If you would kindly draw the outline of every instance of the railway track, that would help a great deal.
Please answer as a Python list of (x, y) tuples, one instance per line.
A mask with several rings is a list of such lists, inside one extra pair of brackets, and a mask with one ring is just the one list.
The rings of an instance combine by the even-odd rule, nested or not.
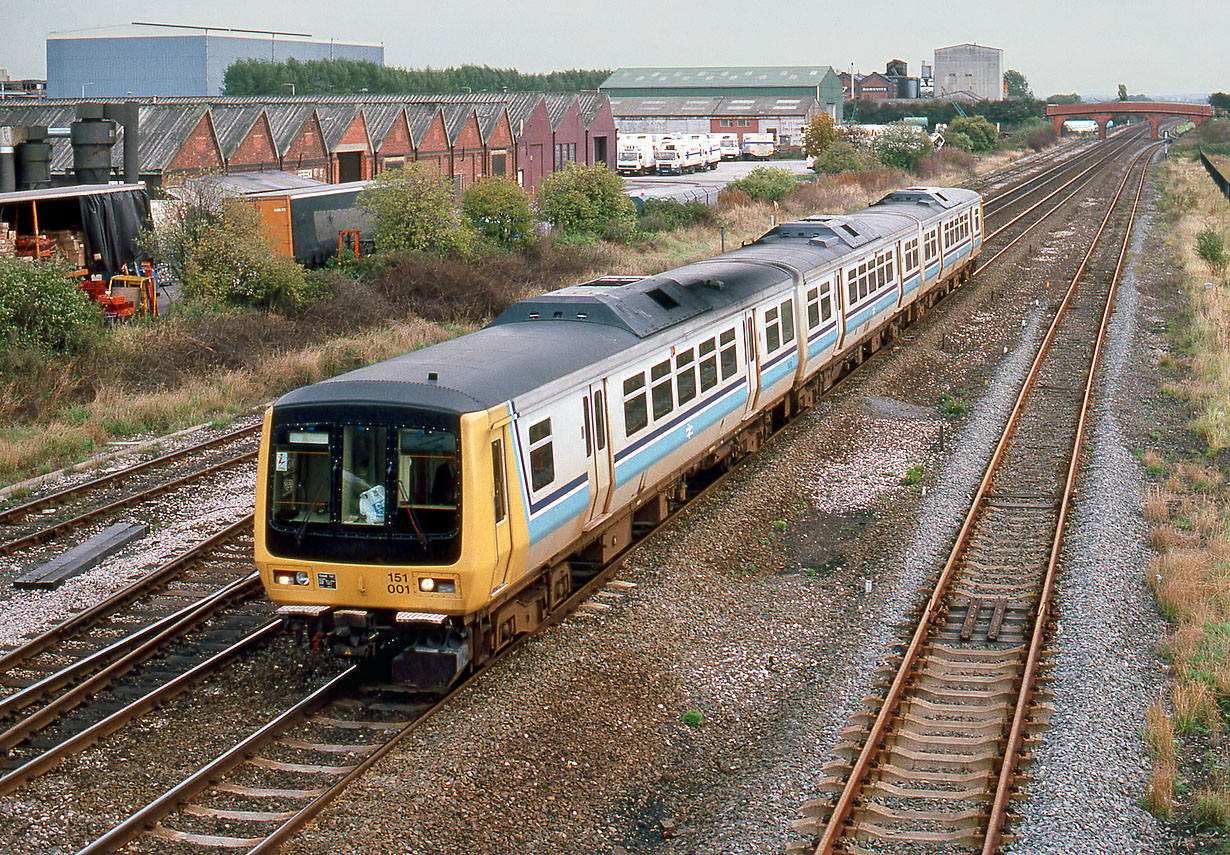
[(252, 522), (250, 515), (98, 604), (0, 656), (0, 752), (0, 795), (9, 793), (202, 680), (270, 639), (279, 625), (251, 566)]
[(70, 514), (50, 523), (43, 522), (22, 527), (21, 523), (36, 515), (43, 517), (93, 494), (116, 490), (127, 482), (138, 479), (149, 480), (149, 475), (178, 466), (222, 447), (254, 439), (261, 429), (257, 423), (127, 467), (33, 499), (0, 511), (0, 526), (10, 528), (8, 533), (0, 535), (0, 556), (41, 544), (96, 520), (113, 515), (163, 494), (255, 460), (256, 448), (250, 448), (203, 466), (189, 466), (189, 471), (166, 478), (158, 478), (122, 495), (111, 497), (102, 504)]
[[(1153, 145), (1144, 149), (1126, 170), (1085, 257), (1075, 273), (1025, 381), (937, 583), (902, 656), (880, 674), (882, 691), (867, 700), (867, 710), (851, 722), (819, 788), (830, 795), (808, 803), (795, 827), (805, 837), (792, 850), (826, 853), (998, 851), (1024, 747), (1049, 718), (1045, 692), (1036, 688), (1064, 533), (1075, 484), (1100, 354)], [(1103, 239), (1114, 222), (1118, 238), (1111, 247)]]
[[(441, 699), (418, 696), (367, 680), (361, 671), (352, 669), (291, 708), (83, 850), (87, 852), (112, 851), (131, 839), (144, 838), (151, 851), (160, 851), (171, 841), (205, 848), (242, 846), (255, 852), (272, 851), (319, 812), (335, 796), (456, 694)], [(234, 658), (267, 645), (277, 632), (275, 624), (257, 622), (248, 636), (223, 647), (155, 690), (126, 689), (124, 694), (140, 696), (114, 712), (100, 707), (79, 722), (58, 749), (25, 756), (0, 777), (0, 793), (11, 791), (223, 667)], [(575, 581), (576, 592), (544, 627), (563, 619), (590, 594), (609, 582), (628, 553), (624, 553), (610, 567), (586, 569)], [(21, 720), (8, 719), (3, 726), (14, 735), (14, 747), (26, 746), (33, 732), (45, 743), (52, 738), (40, 729), (19, 737)], [(62, 627), (47, 633), (40, 643), (49, 651), (82, 628)], [(0, 659), (0, 673), (13, 674), (28, 661), (9, 654)], [(250, 555), (250, 548), (240, 548), (234, 552), (236, 579)], [(717, 486), (720, 481), (695, 487), (694, 499)], [(289, 786), (286, 779), (303, 776), (315, 783)], [(120, 679), (121, 670), (99, 679), (102, 686)], [(27, 686), (37, 683), (32, 667), (22, 682)], [(677, 507), (667, 523), (691, 505)], [(511, 651), (511, 647), (486, 667), (491, 667)], [(28, 765), (23, 777), (8, 777)], [(234, 827), (256, 829), (236, 835)], [(133, 591), (124, 596), (140, 599)]]

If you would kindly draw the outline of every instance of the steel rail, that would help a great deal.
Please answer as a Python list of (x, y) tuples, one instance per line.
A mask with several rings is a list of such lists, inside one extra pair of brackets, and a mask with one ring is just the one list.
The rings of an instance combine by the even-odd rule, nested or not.
[(69, 530), (91, 520), (129, 506), (226, 469), (234, 467), (255, 458), (258, 454), (258, 450), (252, 450), (212, 465), (203, 469), (155, 486), (128, 497), (107, 504), (91, 510), (72, 518), (0, 544), (0, 555), (4, 555), (26, 546), (41, 543), (51, 539), (63, 531)]
[[(1043, 646), (1067, 519), (1078, 473), (1082, 448), (1100, 360), (1124, 263), (1131, 240), (1135, 220), (1148, 171), (1147, 162), (1142, 170), (1128, 217), (1128, 223), (1112, 277), (1091, 358), (1057, 520), (1021, 686), (1001, 767), (982, 851), (983, 855), (994, 855), (1001, 842), (1017, 759), (1023, 742), (1029, 705), (1032, 697)], [(1159, 146), (1150, 146), (1136, 161), (1155, 153)]]
[(253, 528), (253, 513), (248, 515), (189, 550), (121, 589), (96, 605), (67, 619), (0, 657), (0, 675), (17, 667), (56, 644), (64, 641), (97, 624), (108, 616), (159, 589), (188, 568), (205, 554), (224, 545)]
[(281, 631), (281, 620), (274, 620), (266, 623), (241, 640), (84, 730), (0, 777), (0, 795), (8, 795), (23, 785), (53, 768), (68, 757), (80, 752), (152, 710), (158, 708), (239, 656), (260, 648)]
[(28, 514), (65, 501), (75, 495), (99, 488), (113, 482), (125, 480), (145, 470), (162, 466), (192, 454), (232, 442), (260, 430), (262, 425), (258, 423), (160, 456), (52, 493), (0, 511), (0, 523), (7, 523), (11, 520), (22, 518)]
[(1113, 197), (1085, 256), (1072, 279), (1025, 378), (947, 559), (873, 724), (826, 826), (824, 834), (814, 851), (818, 855), (832, 855), (837, 840), (842, 834), (859, 792), (884, 739), (929, 630), (938, 611), (981, 510), (982, 505), (1040, 368), (1075, 292), (1130, 177), (1131, 166)]
[[(0, 749), (12, 749), (56, 720), (59, 716), (81, 704), (89, 697), (103, 690), (117, 678), (139, 666), (171, 641), (189, 632), (234, 602), (251, 598), (261, 591), (259, 574), (254, 571), (246, 577), (230, 584), (175, 614), (49, 676), (6, 700), (6, 712), (12, 712), (41, 701), (68, 683), (75, 683), (70, 689), (25, 718), (0, 732)], [(89, 676), (83, 676), (98, 666), (102, 667)]]

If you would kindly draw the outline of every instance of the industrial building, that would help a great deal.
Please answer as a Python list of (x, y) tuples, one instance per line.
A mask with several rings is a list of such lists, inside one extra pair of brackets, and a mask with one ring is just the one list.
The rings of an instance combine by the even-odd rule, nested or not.
[(349, 43), (271, 32), (262, 35), (248, 31), (217, 29), (132, 25), (49, 33), (46, 44), (48, 98), (105, 98), (221, 95), (225, 69), (238, 60), (261, 59), (273, 62), (339, 59), (363, 60), (384, 64), (383, 45)]
[(843, 118), (842, 87), (837, 73), (830, 66), (796, 67), (691, 67), (669, 68), (623, 68), (616, 70), (598, 90), (623, 104), (632, 104), (629, 98), (692, 99), (698, 103), (703, 99), (794, 99), (803, 104), (815, 101), (820, 109), (839, 121)]
[(741, 144), (744, 135), (750, 133), (772, 133), (779, 146), (801, 145), (803, 128), (824, 110), (815, 98), (743, 97), (712, 98), (696, 97), (663, 97), (611, 96), (610, 107), (621, 134), (715, 134), (736, 133)]
[(1003, 52), (999, 49), (970, 43), (935, 49), (933, 72), (934, 97), (973, 101), (987, 100), (996, 101), (1004, 99)]
[[(139, 178), (149, 185), (176, 184), (196, 175), (285, 171), (307, 180), (334, 183), (361, 181), (414, 161), (428, 162), (452, 179), (459, 193), (485, 175), (505, 175), (532, 193), (542, 178), (575, 162), (613, 166), (616, 130), (607, 97), (593, 94), (475, 93), (468, 95), (339, 96), (263, 98), (167, 98), (139, 103), (137, 111)], [(0, 127), (66, 127), (75, 119), (81, 99), (21, 100), (0, 100)], [(67, 139), (50, 138), (51, 183), (68, 183), (74, 157)], [(120, 127), (110, 156), (113, 177), (119, 174), (126, 145), (127, 129)]]

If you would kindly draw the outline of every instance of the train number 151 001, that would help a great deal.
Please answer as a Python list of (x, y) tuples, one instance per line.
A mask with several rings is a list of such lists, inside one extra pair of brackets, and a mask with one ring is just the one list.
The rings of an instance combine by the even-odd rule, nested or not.
[(391, 572), (387, 574), (390, 583), (386, 586), (389, 594), (409, 594), (414, 593), (413, 589), (409, 583), (408, 573)]

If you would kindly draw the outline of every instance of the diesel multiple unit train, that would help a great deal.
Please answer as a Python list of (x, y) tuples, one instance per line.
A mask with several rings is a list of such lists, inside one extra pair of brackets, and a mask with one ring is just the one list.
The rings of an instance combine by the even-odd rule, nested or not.
[(537, 625), (571, 592), (577, 572), (617, 556), (646, 525), (664, 520), (691, 477), (754, 451), (773, 430), (972, 273), (983, 240), (982, 197), (965, 189), (918, 187), (897, 191), (852, 216), (814, 216), (780, 226), (734, 251), (649, 277), (606, 277), (519, 302), (479, 331), (291, 392), (274, 403), (265, 416), (256, 493), (256, 561), (265, 587), (282, 615), (340, 654), (361, 657), (383, 654), (391, 678), (438, 689)]

